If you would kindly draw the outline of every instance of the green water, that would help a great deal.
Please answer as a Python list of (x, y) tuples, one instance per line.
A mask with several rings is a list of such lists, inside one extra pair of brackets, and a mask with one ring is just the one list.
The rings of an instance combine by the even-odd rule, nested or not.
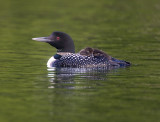
[[(0, 92), (0, 122), (108, 122), (156, 122), (160, 121), (160, 0), (112, 0), (83, 0), (79, 1), (69, 0), (68, 1), (62, 0), (27, 0), (6, 0), (0, 2)], [(48, 71), (46, 65), (49, 58), (56, 53), (56, 49), (45, 43), (36, 42), (31, 40), (32, 37), (46, 36), (50, 35), (54, 31), (60, 31), (68, 33), (74, 39), (77, 53), (81, 49), (88, 46), (101, 49), (116, 58), (130, 61), (133, 65), (128, 68), (122, 68), (109, 71), (88, 71), (68, 69)]]

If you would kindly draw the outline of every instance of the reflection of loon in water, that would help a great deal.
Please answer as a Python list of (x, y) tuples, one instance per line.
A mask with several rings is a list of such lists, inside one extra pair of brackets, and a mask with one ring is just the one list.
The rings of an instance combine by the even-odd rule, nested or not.
[(113, 69), (99, 68), (48, 68), (48, 77), (51, 79), (49, 80), (51, 84), (50, 84), (49, 88), (58, 88), (75, 89), (90, 89), (100, 85), (102, 83), (98, 80), (105, 81), (103, 80), (107, 80), (107, 75), (114, 72), (116, 72), (118, 71)]

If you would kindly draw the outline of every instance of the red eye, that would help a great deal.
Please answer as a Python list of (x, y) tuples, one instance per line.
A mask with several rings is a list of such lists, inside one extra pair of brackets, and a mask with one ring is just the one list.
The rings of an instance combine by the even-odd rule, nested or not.
[(60, 40), (60, 37), (56, 37), (57, 40)]

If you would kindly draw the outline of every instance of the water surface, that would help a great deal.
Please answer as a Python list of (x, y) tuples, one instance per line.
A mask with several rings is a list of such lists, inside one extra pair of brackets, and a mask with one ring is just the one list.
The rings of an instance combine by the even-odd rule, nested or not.
[[(158, 121), (160, 117), (160, 61), (160, 0), (135, 0), (131, 1), (127, 0), (120, 1), (112, 0), (99, 0), (101, 1), (89, 0), (74, 1), (72, 0), (67, 1), (49, 0), (45, 1), (39, 0), (29, 1), (19, 0), (6, 0), (1, 2), (0, 7), (0, 33), (1, 37), (0, 46), (0, 70), (0, 121), (5, 122), (45, 122), (51, 121), (60, 122), (104, 122), (108, 121), (112, 122), (143, 122), (141, 121), (149, 122)], [(101, 49), (116, 58), (132, 62), (131, 67), (108, 70), (63, 69), (47, 69), (46, 64), (49, 58), (56, 53), (56, 49), (45, 43), (36, 42), (31, 40), (32, 37), (46, 36), (50, 35), (54, 31), (62, 31), (71, 35), (75, 43), (76, 48), (76, 52), (88, 46)]]

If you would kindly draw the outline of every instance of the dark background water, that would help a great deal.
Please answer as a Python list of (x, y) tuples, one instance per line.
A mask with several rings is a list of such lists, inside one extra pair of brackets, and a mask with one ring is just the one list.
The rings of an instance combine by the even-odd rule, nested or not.
[[(0, 84), (0, 121), (3, 122), (45, 122), (55, 121), (60, 122), (76, 122), (80, 121), (104, 122), (109, 121), (128, 122), (143, 121), (147, 122), (160, 121), (160, 28), (160, 0), (123, 0), (119, 1), (115, 0), (83, 0), (79, 1), (69, 0), (68, 1), (62, 0), (27, 0), (6, 0), (1, 2), (0, 7)], [(114, 57), (132, 62), (132, 66), (128, 68), (122, 68), (109, 71), (97, 70), (99, 71), (78, 69), (53, 69), (48, 71), (46, 65), (48, 59), (57, 52), (56, 50), (47, 44), (36, 42), (31, 40), (32, 37), (46, 36), (50, 35), (54, 31), (60, 31), (68, 33), (74, 39), (77, 53), (81, 49), (88, 46), (101, 49)]]

